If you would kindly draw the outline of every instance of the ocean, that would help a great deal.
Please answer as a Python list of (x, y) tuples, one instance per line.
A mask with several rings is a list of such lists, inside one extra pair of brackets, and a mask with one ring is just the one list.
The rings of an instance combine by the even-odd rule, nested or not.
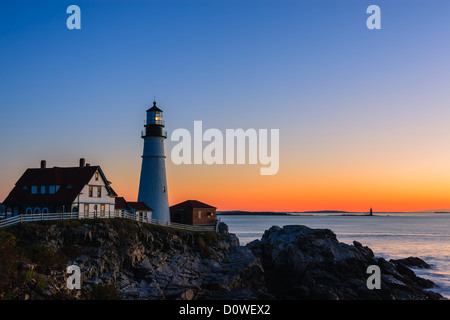
[(318, 214), (296, 214), (284, 216), (278, 215), (265, 216), (261, 215), (255, 216), (244, 215), (240, 216), (226, 215), (219, 215), (220, 220), (229, 226), (229, 231), (236, 234), (242, 246), (256, 239), (261, 239), (264, 231), (275, 225), (282, 227), (286, 225), (304, 225), (311, 228), (326, 228), (331, 230), (336, 234), (338, 241), (350, 244), (355, 240), (371, 248), (376, 256), (384, 257), (386, 260), (402, 258), (413, 256), (421, 258), (430, 265), (432, 269), (424, 269), (412, 268), (418, 276), (431, 280), (438, 286), (430, 290), (438, 292), (450, 300), (450, 213), (375, 213), (372, 217), (361, 214), (351, 215), (316, 213)]

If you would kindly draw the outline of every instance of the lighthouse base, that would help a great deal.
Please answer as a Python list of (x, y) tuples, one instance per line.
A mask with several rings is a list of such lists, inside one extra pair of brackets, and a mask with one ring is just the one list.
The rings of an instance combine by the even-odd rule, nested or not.
[(168, 199), (165, 164), (165, 157), (149, 157), (143, 156), (138, 199), (139, 202), (143, 202), (153, 210), (152, 218), (155, 219), (166, 222), (170, 222), (170, 215)]

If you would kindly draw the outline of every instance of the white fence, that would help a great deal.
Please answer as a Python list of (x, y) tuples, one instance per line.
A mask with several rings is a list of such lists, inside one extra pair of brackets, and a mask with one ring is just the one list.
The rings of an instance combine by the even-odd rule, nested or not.
[(26, 222), (49, 221), (62, 220), (102, 218), (126, 218), (145, 223), (156, 225), (164, 226), (177, 229), (191, 231), (209, 231), (216, 232), (216, 226), (212, 225), (189, 225), (151, 219), (137, 215), (128, 213), (101, 213), (97, 212), (81, 213), (75, 212), (73, 213), (45, 213), (27, 214), (15, 216), (0, 220), (0, 229)]

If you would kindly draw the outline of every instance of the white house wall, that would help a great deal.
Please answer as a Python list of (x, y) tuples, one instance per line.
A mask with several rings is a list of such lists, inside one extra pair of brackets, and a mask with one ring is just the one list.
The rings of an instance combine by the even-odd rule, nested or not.
[[(95, 173), (92, 177), (88, 184), (84, 186), (79, 196), (75, 200), (73, 204), (74, 207), (78, 207), (79, 202), (79, 211), (81, 214), (84, 213), (84, 205), (88, 204), (89, 206), (90, 217), (94, 215), (94, 206), (97, 205), (97, 214), (100, 214), (101, 209), (101, 205), (105, 205), (105, 214), (114, 213), (115, 209), (115, 198), (108, 195), (109, 194), (104, 180), (99, 172), (98, 175), (98, 181), (95, 180)], [(97, 197), (97, 187), (101, 187), (101, 197)], [(89, 187), (93, 185), (92, 197), (89, 197)]]

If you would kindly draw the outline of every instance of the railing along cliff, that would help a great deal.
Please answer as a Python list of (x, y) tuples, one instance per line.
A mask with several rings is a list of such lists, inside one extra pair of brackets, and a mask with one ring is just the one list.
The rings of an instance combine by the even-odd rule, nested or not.
[(0, 220), (0, 229), (26, 222), (49, 221), (62, 220), (83, 219), (94, 218), (98, 219), (111, 218), (126, 218), (145, 223), (173, 228), (175, 229), (191, 231), (209, 231), (216, 232), (216, 226), (210, 225), (205, 226), (199, 225), (189, 225), (151, 219), (133, 214), (127, 213), (79, 213), (75, 212), (73, 213), (39, 213), (19, 215)]

